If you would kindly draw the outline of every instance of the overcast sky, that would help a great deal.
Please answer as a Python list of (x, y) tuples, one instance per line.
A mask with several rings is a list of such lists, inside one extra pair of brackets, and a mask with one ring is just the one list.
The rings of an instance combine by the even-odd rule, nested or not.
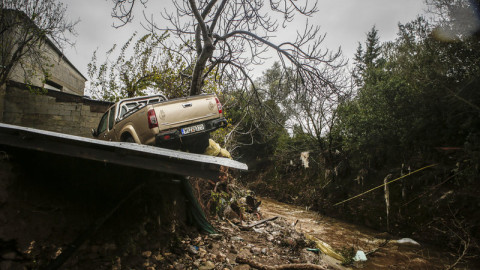
[[(318, 0), (319, 12), (311, 18), (310, 22), (321, 26), (321, 31), (327, 34), (324, 44), (327, 49), (334, 50), (341, 46), (345, 58), (352, 58), (359, 42), (364, 42), (366, 34), (374, 24), (378, 28), (381, 41), (393, 40), (396, 36), (398, 22), (405, 23), (410, 21), (418, 15), (423, 13), (426, 7), (423, 0)], [(65, 48), (65, 56), (87, 77), (87, 64), (89, 63), (94, 50), (98, 49), (98, 56), (103, 57), (106, 51), (116, 43), (121, 45), (136, 31), (142, 32), (143, 28), (140, 24), (143, 20), (141, 13), (143, 6), (136, 6), (137, 14), (133, 22), (119, 29), (111, 27), (115, 21), (111, 16), (112, 2), (108, 0), (59, 0), (68, 6), (68, 13), (71, 19), (81, 19), (76, 28), (78, 35), (72, 39), (76, 42), (75, 48)], [(155, 15), (167, 5), (170, 0), (148, 0), (146, 13)], [(270, 65), (264, 65), (265, 69)], [(282, 36), (277, 38), (288, 38)], [(293, 31), (298, 29), (290, 29)]]

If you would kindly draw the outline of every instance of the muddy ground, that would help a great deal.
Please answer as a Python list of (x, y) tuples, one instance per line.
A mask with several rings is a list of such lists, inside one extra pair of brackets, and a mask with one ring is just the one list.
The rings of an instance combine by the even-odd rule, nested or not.
[[(244, 213), (242, 221), (237, 218), (220, 218), (212, 221), (217, 234), (200, 233), (193, 227), (174, 226), (153, 228), (144, 227), (135, 233), (123, 231), (131, 235), (111, 235), (103, 228), (81, 247), (58, 269), (202, 269), (233, 269), (237, 270), (258, 269), (275, 269), (270, 267), (280, 267), (276, 269), (347, 269), (351, 268), (376, 269), (444, 269), (452, 259), (448, 254), (425, 246), (401, 245), (393, 241), (382, 247), (382, 241), (390, 237), (388, 235), (320, 216), (304, 209), (262, 198), (262, 203), (258, 213)], [(2, 256), (1, 269), (44, 269), (62, 253), (66, 245), (55, 245), (48, 241), (38, 242), (33, 240), (27, 247), (17, 247), (16, 251), (3, 249)], [(307, 239), (305, 235), (312, 235), (330, 243), (335, 251), (341, 253), (347, 248), (363, 249), (365, 252), (377, 250), (368, 256), (368, 262), (349, 262), (348, 266), (314, 249), (315, 243)], [(276, 217), (278, 218), (250, 228), (247, 226)], [(305, 268), (280, 268), (286, 265)], [(112, 230), (114, 225), (110, 223), (106, 225)], [(130, 239), (130, 243), (125, 243), (126, 238)]]
[[(445, 269), (454, 262), (456, 257), (423, 244), (408, 246), (397, 244), (392, 236), (322, 216), (302, 208), (265, 199), (257, 199), (256, 205), (261, 201), (260, 208), (251, 209), (246, 199), (250, 193), (236, 185), (233, 177), (227, 173), (217, 181), (192, 179), (191, 183), (201, 204), (217, 232), (213, 234), (201, 232), (180, 215), (186, 208), (175, 182), (161, 182), (162, 175), (152, 175), (148, 172), (125, 170), (110, 181), (92, 177), (104, 170), (111, 172), (121, 170), (101, 164), (85, 164), (80, 171), (76, 162), (66, 163), (64, 159), (49, 159), (47, 164), (54, 164), (54, 169), (41, 163), (42, 157), (29, 157), (23, 164), (28, 164), (28, 168), (6, 159), (0, 162), (0, 242), (0, 269), (202, 269), (324, 269), (362, 268), (367, 269)], [(333, 252), (343, 256), (337, 260), (317, 250), (318, 245), (310, 236), (331, 245)], [(355, 262), (351, 260), (357, 250), (362, 250), (369, 254), (366, 262)], [(137, 179), (148, 176), (156, 179), (139, 186)], [(458, 269), (480, 269), (473, 266), (460, 264)], [(276, 217), (257, 226), (250, 226), (263, 220)]]

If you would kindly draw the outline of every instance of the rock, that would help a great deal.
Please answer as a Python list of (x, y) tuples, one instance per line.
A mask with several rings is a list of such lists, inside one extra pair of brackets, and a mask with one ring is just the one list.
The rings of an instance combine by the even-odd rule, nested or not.
[(185, 265), (183, 264), (176, 264), (175, 267), (176, 270), (184, 270), (185, 269)]
[(219, 262), (224, 262), (226, 258), (226, 255), (221, 252), (216, 256), (216, 261)]
[(198, 254), (201, 258), (206, 257), (204, 256), (208, 253), (207, 252), (205, 249), (201, 248), (198, 249)]
[(198, 247), (190, 245), (191, 246), (188, 246), (187, 250), (190, 254), (194, 255), (198, 254)]
[(192, 243), (196, 245), (199, 245), (202, 240), (203, 239), (199, 236), (200, 237), (195, 237), (197, 238), (193, 239)]
[(295, 239), (291, 238), (292, 237), (288, 237), (284, 239), (283, 238), (283, 243), (284, 245), (292, 247), (295, 246), (296, 243)]
[(266, 236), (267, 241), (272, 242), (274, 240), (274, 236), (270, 234), (267, 234), (267, 238)]
[(220, 244), (218, 243), (212, 243), (209, 247), (209, 249), (213, 249), (216, 250), (220, 249)]
[(266, 255), (267, 253), (267, 248), (262, 248), (261, 251), (262, 254)]
[(265, 229), (263, 228), (254, 228), (256, 227), (252, 228), (254, 232), (258, 233), (262, 233), (260, 234), (265, 233), (266, 233)]
[(201, 261), (200, 260), (196, 260), (193, 262), (194, 266), (199, 267), (201, 263)]
[(152, 253), (151, 251), (144, 251), (143, 253), (142, 251), (142, 256), (146, 258), (147, 258), (151, 257)]
[(215, 268), (215, 264), (214, 263), (210, 261), (206, 261), (204, 264), (200, 265), (198, 269), (201, 270), (211, 270)]
[(233, 245), (231, 245), (229, 249), (229, 252), (233, 254), (238, 254), (237, 248)]
[(244, 241), (244, 239), (242, 237), (238, 236), (233, 236), (235, 237), (231, 237), (231, 241), (236, 241), (241, 242), (239, 241)]
[(153, 259), (157, 261), (163, 261), (164, 259), (164, 258), (161, 254), (157, 254), (153, 256)]
[(255, 255), (260, 255), (261, 251), (262, 250), (258, 247), (252, 247), (250, 250), (251, 253)]
[(211, 234), (209, 235), (212, 239), (217, 240), (221, 240), (223, 237), (223, 235), (219, 234)]
[(236, 224), (240, 224), (241, 223), (240, 219), (236, 218), (233, 218), (231, 219), (232, 223)]
[(241, 264), (243, 265), (238, 265), (233, 268), (233, 270), (249, 270), (251, 269), (249, 265), (245, 264)]

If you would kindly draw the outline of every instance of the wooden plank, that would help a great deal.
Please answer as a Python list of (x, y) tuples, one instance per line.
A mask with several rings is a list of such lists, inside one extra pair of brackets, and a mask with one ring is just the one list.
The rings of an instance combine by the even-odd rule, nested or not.
[(45, 152), (115, 164), (156, 171), (187, 176), (204, 177), (212, 177), (217, 176), (220, 166), (224, 166), (242, 170), (247, 170), (248, 168), (245, 164), (229, 159), (196, 154), (182, 152), (150, 146), (129, 143), (111, 142), (48, 131), (11, 125), (0, 123), (0, 145)]

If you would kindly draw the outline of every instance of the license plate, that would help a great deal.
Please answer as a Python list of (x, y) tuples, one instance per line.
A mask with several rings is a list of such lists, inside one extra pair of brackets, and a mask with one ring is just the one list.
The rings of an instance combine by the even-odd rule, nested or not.
[(201, 131), (205, 130), (205, 126), (204, 124), (200, 124), (198, 125), (192, 126), (181, 129), (182, 134), (184, 135)]

